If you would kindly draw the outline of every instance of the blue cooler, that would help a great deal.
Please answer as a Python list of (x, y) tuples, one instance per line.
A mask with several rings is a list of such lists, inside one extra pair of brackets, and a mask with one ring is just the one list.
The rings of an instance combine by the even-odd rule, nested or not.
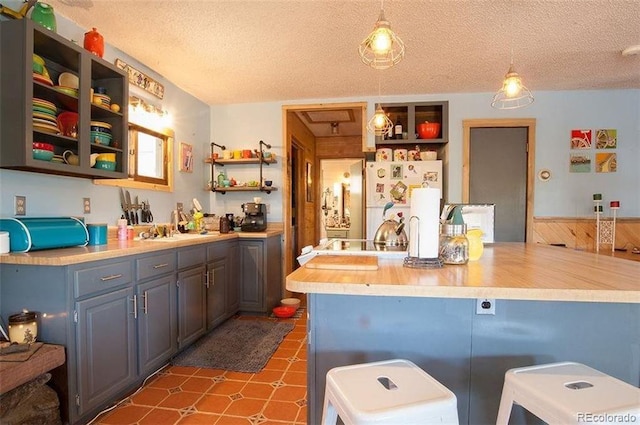
[(4, 218), (0, 219), (0, 231), (8, 231), (10, 238), (10, 252), (25, 252), (39, 250), (61, 248), (76, 246), (86, 246), (89, 240), (89, 236), (87, 228), (81, 219), (73, 217), (63, 217), (59, 218)]

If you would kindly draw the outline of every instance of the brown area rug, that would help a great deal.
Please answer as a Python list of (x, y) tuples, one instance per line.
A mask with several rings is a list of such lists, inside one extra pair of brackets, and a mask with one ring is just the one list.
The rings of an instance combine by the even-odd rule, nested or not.
[(172, 365), (220, 369), (242, 372), (256, 373), (262, 370), (283, 339), (294, 328), (294, 322), (263, 320), (249, 320), (238, 318), (232, 318), (201, 338), (192, 345), (176, 356), (172, 361)]

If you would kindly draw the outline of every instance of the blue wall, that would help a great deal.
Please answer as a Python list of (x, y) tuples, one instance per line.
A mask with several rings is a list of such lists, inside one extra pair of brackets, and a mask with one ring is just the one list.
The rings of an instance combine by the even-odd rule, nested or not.
[[(104, 58), (112, 63), (117, 57), (147, 73), (165, 86), (165, 96), (162, 101), (131, 86), (131, 93), (167, 110), (172, 115), (175, 134), (174, 157), (178, 158), (179, 142), (191, 143), (195, 149), (194, 173), (175, 172), (174, 193), (132, 190), (132, 194), (150, 201), (156, 221), (167, 222), (176, 202), (182, 202), (190, 209), (194, 196), (212, 213), (240, 212), (241, 204), (252, 200), (254, 193), (214, 194), (204, 190), (210, 178), (210, 170), (201, 159), (208, 154), (211, 140), (232, 148), (257, 148), (259, 139), (271, 144), (279, 159), (278, 163), (265, 168), (265, 177), (274, 181), (274, 186), (282, 187), (283, 165), (283, 150), (282, 105), (367, 101), (370, 114), (376, 101), (398, 102), (449, 100), (450, 122), (448, 200), (455, 203), (461, 201), (462, 155), (462, 120), (477, 118), (535, 118), (537, 122), (535, 171), (546, 168), (552, 171), (552, 177), (547, 183), (536, 180), (534, 214), (540, 216), (591, 217), (592, 193), (603, 193), (605, 202), (614, 199), (621, 201), (620, 217), (640, 216), (640, 90), (537, 92), (533, 86), (536, 103), (524, 109), (513, 111), (497, 111), (490, 107), (491, 93), (456, 94), (427, 94), (421, 95), (297, 100), (293, 101), (209, 106), (179, 88), (143, 64), (107, 44)], [(69, 215), (82, 216), (82, 197), (91, 197), (92, 213), (84, 215), (86, 222), (106, 222), (113, 226), (120, 213), (118, 188), (94, 185), (90, 180), (0, 169), (0, 216), (13, 216), (14, 195), (27, 196), (27, 212), (28, 216)], [(577, 128), (613, 128), (618, 130), (618, 172), (609, 174), (583, 173), (569, 173), (569, 147), (570, 131)], [(281, 221), (283, 216), (282, 190), (260, 195), (269, 208), (269, 221)], [(82, 40), (86, 30), (58, 15), (58, 33), (68, 39)], [(257, 170), (251, 167), (228, 167), (227, 173), (240, 181), (257, 179)], [(20, 5), (10, 1), (8, 6), (16, 8)], [(370, 136), (368, 146), (375, 144)]]

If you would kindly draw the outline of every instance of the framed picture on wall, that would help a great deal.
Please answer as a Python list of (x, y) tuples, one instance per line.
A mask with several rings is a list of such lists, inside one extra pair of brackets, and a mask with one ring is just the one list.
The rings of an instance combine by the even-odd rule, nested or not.
[(193, 172), (193, 145), (185, 143), (180, 143), (180, 172)]

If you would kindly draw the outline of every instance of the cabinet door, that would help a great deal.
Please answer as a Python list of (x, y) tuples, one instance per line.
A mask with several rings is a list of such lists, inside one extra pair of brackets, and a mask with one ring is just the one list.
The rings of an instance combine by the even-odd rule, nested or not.
[(138, 353), (140, 374), (145, 376), (165, 363), (177, 350), (177, 306), (176, 302), (177, 294), (176, 280), (174, 274), (138, 285), (136, 293), (138, 302)]
[(262, 312), (264, 308), (264, 282), (263, 278), (264, 266), (264, 245), (262, 241), (258, 240), (254, 241), (240, 241), (240, 277), (241, 281), (240, 296), (240, 309), (243, 311)]
[(77, 395), (79, 416), (112, 400), (113, 397), (135, 381), (136, 377), (136, 346), (133, 287), (123, 289), (85, 300), (76, 303), (77, 322), (76, 327), (77, 349)]
[(239, 276), (239, 244), (235, 241), (229, 245), (227, 260), (227, 269), (228, 273), (226, 283), (226, 316), (229, 317), (238, 312), (240, 305), (240, 284), (238, 276)]
[(183, 271), (178, 274), (178, 316), (179, 330), (178, 341), (179, 348), (183, 348), (191, 343), (204, 334), (206, 328), (205, 265)]
[(226, 318), (225, 297), (228, 273), (227, 264), (227, 258), (224, 257), (208, 263), (207, 268), (208, 277), (207, 278), (207, 329), (212, 329)]

